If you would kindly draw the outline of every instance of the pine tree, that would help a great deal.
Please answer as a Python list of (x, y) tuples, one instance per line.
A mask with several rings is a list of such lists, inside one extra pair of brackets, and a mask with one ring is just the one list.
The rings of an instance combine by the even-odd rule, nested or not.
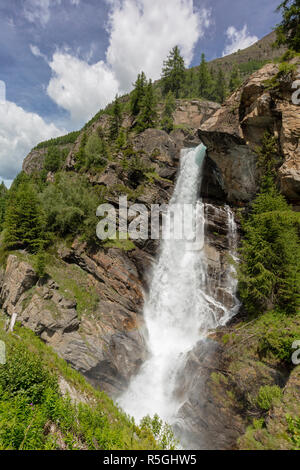
[(116, 97), (113, 105), (113, 109), (112, 114), (110, 121), (109, 134), (111, 140), (116, 140), (119, 134), (120, 129), (122, 124), (122, 113), (120, 101), (117, 95)]
[(180, 53), (179, 47), (175, 46), (171, 51), (166, 61), (164, 61), (164, 65), (162, 73), (163, 89), (163, 93), (166, 94), (170, 91), (174, 94), (176, 98), (179, 98), (180, 92), (183, 87), (184, 89), (185, 75), (185, 67), (184, 60)]
[(143, 100), (142, 105), (141, 111), (137, 119), (137, 126), (139, 133), (147, 129), (156, 127), (157, 121), (157, 104), (155, 95), (153, 87), (152, 81), (150, 80), (147, 85), (145, 95)]
[(216, 82), (216, 95), (217, 99), (220, 103), (224, 103), (227, 93), (227, 88), (226, 79), (223, 71), (220, 67), (219, 69)]
[(44, 222), (42, 209), (35, 190), (33, 186), (29, 183), (20, 183), (15, 190), (10, 191), (5, 218), (4, 229), (5, 227), (4, 244), (9, 249), (19, 247), (25, 248), (32, 252), (37, 252), (41, 246), (45, 243), (44, 236)]
[(3, 181), (0, 186), (0, 231), (4, 230), (3, 229), (4, 222), (5, 218), (5, 212), (6, 208), (7, 198), (8, 191)]
[(199, 67), (198, 80), (199, 78), (199, 95), (200, 97), (208, 99), (210, 96), (212, 82), (212, 78), (205, 59), (205, 54), (202, 54), (201, 59), (201, 63)]
[(235, 65), (234, 68), (233, 68), (230, 76), (229, 87), (230, 92), (234, 92), (240, 86), (242, 82), (240, 74), (240, 71), (237, 65)]
[(137, 79), (134, 85), (134, 89), (131, 95), (130, 104), (130, 106), (131, 112), (133, 116), (137, 116), (141, 110), (142, 103), (145, 95), (147, 83), (146, 76), (144, 72), (142, 72), (142, 73), (138, 75)]
[(173, 94), (170, 90), (167, 96), (164, 109), (162, 116), (162, 122), (161, 120), (162, 129), (169, 133), (173, 130), (174, 126), (173, 119), (173, 114), (176, 108), (176, 102)]
[(297, 52), (300, 52), (300, 0), (285, 0), (279, 5), (277, 10), (281, 12), (283, 17), (281, 22), (278, 26), (276, 31), (277, 35), (277, 39), (276, 43), (278, 46), (283, 45), (287, 45), (291, 49)]

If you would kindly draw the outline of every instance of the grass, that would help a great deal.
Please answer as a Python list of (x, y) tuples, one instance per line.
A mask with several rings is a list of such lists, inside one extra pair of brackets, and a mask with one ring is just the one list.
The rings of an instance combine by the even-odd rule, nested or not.
[(51, 256), (51, 262), (48, 261), (46, 271), (59, 286), (59, 292), (67, 299), (76, 301), (78, 317), (80, 318), (84, 315), (90, 315), (95, 312), (99, 301), (99, 295), (91, 282), (87, 273), (78, 266), (74, 264), (67, 264), (59, 260), (53, 256)]
[[(59, 448), (72, 449), (99, 449), (120, 450), (133, 449), (137, 450), (146, 449), (150, 450), (162, 448), (155, 440), (153, 435), (148, 428), (141, 428), (135, 425), (134, 421), (119, 408), (112, 401), (105, 393), (95, 389), (77, 372), (72, 369), (65, 361), (61, 359), (31, 331), (16, 325), (14, 334), (3, 332), (4, 318), (0, 318), (0, 340), (5, 341), (7, 353), (7, 364), (0, 367), (0, 387), (4, 393), (0, 397), (0, 449), (55, 449)], [(85, 404), (74, 405), (68, 398), (63, 398), (56, 390), (55, 379), (61, 377), (85, 399)], [(46, 389), (37, 388), (38, 382), (34, 385), (38, 376), (44, 379)], [(7, 387), (7, 376), (15, 380)], [(52, 423), (53, 433), (46, 432)], [(22, 353), (26, 362), (21, 363)], [(34, 391), (36, 398), (31, 398)]]

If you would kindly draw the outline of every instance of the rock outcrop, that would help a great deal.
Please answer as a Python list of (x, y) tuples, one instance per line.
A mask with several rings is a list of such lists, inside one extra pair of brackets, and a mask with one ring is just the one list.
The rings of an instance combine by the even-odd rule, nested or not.
[(66, 250), (63, 256), (69, 262), (77, 262), (85, 272), (90, 274), (93, 285), (99, 296), (99, 302), (93, 314), (89, 315), (78, 316), (76, 301), (65, 298), (59, 285), (51, 279), (42, 285), (37, 282), (37, 277), (31, 265), (14, 255), (9, 255), (1, 292), (1, 302), (4, 313), (11, 316), (15, 311), (18, 320), (25, 326), (31, 329), (77, 370), (83, 373), (95, 386), (99, 386), (114, 396), (123, 389), (145, 358), (146, 351), (141, 328), (143, 321), (140, 313), (143, 300), (142, 289), (134, 263), (121, 252), (111, 249), (107, 254), (98, 253), (90, 257), (79, 247), (75, 246), (72, 250)]
[(209, 158), (214, 161), (220, 173), (222, 180), (222, 187), (228, 200), (233, 203), (251, 201), (258, 188), (258, 175), (256, 165), (257, 156), (256, 151), (262, 140), (263, 135), (267, 131), (279, 138), (280, 150), (285, 161), (279, 170), (278, 175), (282, 193), (296, 206), (300, 200), (299, 182), (300, 178), (300, 148), (299, 144), (300, 130), (300, 117), (299, 106), (292, 104), (292, 97), (293, 91), (292, 84), (300, 70), (299, 62), (295, 59), (295, 71), (281, 78), (279, 83), (272, 85), (271, 79), (275, 79), (278, 72), (278, 65), (268, 64), (249, 78), (225, 103), (218, 111), (199, 128), (199, 138), (207, 145)]

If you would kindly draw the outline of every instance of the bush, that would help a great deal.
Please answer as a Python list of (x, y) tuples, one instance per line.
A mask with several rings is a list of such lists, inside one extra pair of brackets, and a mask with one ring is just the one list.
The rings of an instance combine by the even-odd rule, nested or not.
[(293, 342), (300, 338), (300, 315), (290, 316), (286, 316), (285, 313), (278, 311), (271, 311), (261, 316), (258, 320), (259, 349), (258, 353), (262, 356), (270, 355), (291, 366), (291, 358), (294, 351), (292, 348)]
[(48, 151), (45, 158), (44, 167), (46, 171), (51, 172), (55, 172), (59, 170), (61, 166), (62, 162), (62, 156), (60, 151), (59, 148), (55, 147), (56, 146), (51, 146)]
[(57, 174), (55, 183), (47, 186), (43, 193), (40, 196), (46, 216), (48, 229), (57, 234), (64, 236), (68, 234), (76, 235), (81, 234), (89, 241), (96, 240), (96, 228), (98, 221), (96, 214), (96, 209), (103, 201), (103, 197), (101, 191), (91, 187), (85, 177), (76, 174), (68, 173)]
[(25, 182), (16, 182), (9, 192), (9, 196), (6, 210), (4, 227), (5, 227), (4, 243), (7, 248), (24, 248), (28, 249), (32, 252), (37, 252), (40, 246), (44, 244), (45, 240), (45, 225), (44, 216), (41, 205), (38, 199), (37, 192), (32, 184)]
[(269, 386), (268, 385), (260, 387), (259, 392), (257, 398), (257, 404), (262, 410), (267, 411), (271, 408), (276, 400), (280, 400), (282, 397), (282, 390), (277, 386)]
[(41, 403), (44, 395), (44, 391), (49, 387), (57, 391), (57, 380), (47, 372), (42, 365), (38, 357), (28, 351), (22, 344), (18, 344), (12, 349), (8, 347), (7, 356), (7, 361), (5, 365), (0, 366), (0, 386), (4, 392), (6, 398), (10, 399), (14, 397), (21, 397), (21, 402), (36, 404)]

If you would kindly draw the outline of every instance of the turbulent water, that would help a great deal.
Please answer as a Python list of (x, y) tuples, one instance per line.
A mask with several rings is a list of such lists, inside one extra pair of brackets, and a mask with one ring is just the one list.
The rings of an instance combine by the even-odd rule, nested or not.
[[(137, 376), (132, 379), (128, 389), (119, 399), (120, 406), (138, 421), (144, 416), (157, 414), (170, 423), (174, 422), (180, 405), (174, 397), (175, 378), (187, 353), (192, 350), (199, 340), (205, 338), (209, 330), (227, 322), (237, 308), (227, 310), (223, 305), (215, 300), (207, 287), (207, 262), (204, 248), (205, 205), (198, 197), (201, 184), (203, 163), (206, 151), (205, 146), (201, 145), (195, 149), (183, 149), (181, 157), (181, 166), (178, 178), (169, 207), (169, 211), (179, 212), (184, 204), (193, 204), (194, 223), (191, 227), (192, 233), (180, 240), (173, 237), (162, 242), (159, 258), (153, 270), (149, 293), (145, 301), (144, 314), (147, 330), (147, 342), (149, 357), (140, 370)], [(233, 215), (229, 207), (226, 207), (228, 218), (228, 232), (230, 252), (234, 254), (236, 243), (236, 228)], [(229, 294), (234, 294), (236, 282), (229, 271), (227, 287)], [(197, 232), (196, 250), (193, 236)]]

